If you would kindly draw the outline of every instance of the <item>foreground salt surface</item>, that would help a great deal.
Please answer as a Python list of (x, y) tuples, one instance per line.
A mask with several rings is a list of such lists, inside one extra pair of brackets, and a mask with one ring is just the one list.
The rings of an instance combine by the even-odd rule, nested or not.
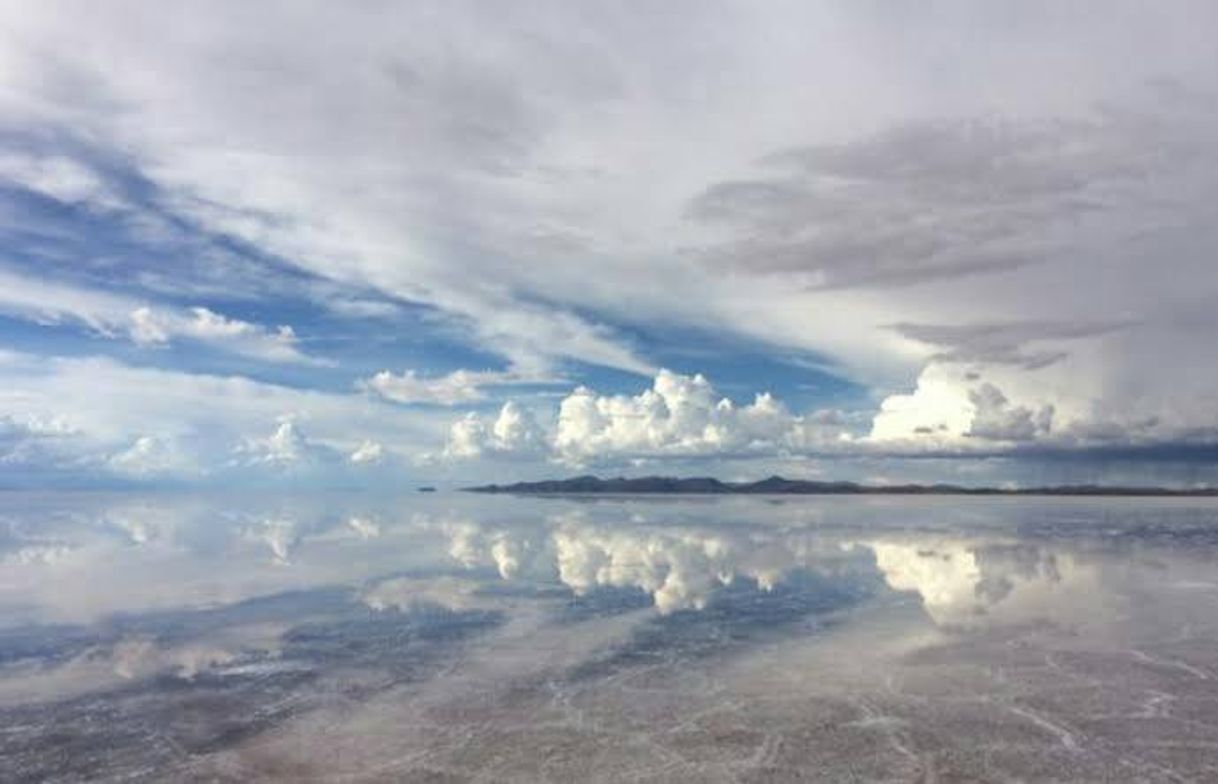
[(187, 496), (4, 496), (0, 508), (0, 780), (6, 781), (858, 781), (1218, 781), (1218, 507), (1214, 500), (869, 498), (510, 499), (438, 494), (435, 498), (375, 499), (336, 496), (228, 499)]

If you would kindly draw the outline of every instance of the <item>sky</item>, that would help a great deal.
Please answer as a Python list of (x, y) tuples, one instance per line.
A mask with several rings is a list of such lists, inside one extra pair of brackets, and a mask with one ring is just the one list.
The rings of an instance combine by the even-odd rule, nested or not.
[(786, 476), (871, 481), (1199, 483), (1218, 482), (1218, 9), (1213, 2), (872, 2), (512, 2), (0, 2), (0, 486), (293, 484), (397, 487), (403, 482), (499, 481), (580, 473)]

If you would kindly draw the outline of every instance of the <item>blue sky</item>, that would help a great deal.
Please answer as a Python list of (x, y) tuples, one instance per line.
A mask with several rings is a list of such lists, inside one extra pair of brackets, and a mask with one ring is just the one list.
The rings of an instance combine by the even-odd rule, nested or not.
[(301, 482), (346, 485), (499, 480), (590, 471), (977, 482), (1138, 481), (1189, 484), (1212, 482), (1218, 418), (1218, 54), (1208, 37), (1218, 15), (1211, 3), (664, 3), (257, 3), (159, 4), (6, 2), (0, 17), (0, 464), (4, 486)]

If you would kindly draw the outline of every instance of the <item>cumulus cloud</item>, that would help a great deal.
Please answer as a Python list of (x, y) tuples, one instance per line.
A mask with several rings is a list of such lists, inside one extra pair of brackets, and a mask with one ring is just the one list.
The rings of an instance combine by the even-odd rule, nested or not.
[(477, 413), (471, 412), (452, 424), (443, 454), (447, 459), (468, 459), (488, 456), (535, 457), (542, 455), (546, 445), (546, 437), (531, 412), (513, 401), (508, 401), (500, 409), (494, 420), (489, 422)]
[(449, 556), (465, 567), (493, 566), (505, 580), (521, 574), (551, 574), (578, 596), (603, 588), (631, 588), (648, 594), (659, 613), (705, 608), (719, 589), (741, 578), (753, 582), (759, 590), (771, 591), (793, 571), (832, 565), (855, 556), (838, 546), (804, 534), (772, 533), (744, 535), (737, 531), (682, 527), (676, 529), (647, 526), (637, 519), (627, 528), (594, 522), (577, 515), (557, 515), (546, 522), (545, 530), (524, 532), (467, 521), (450, 521), (441, 527), (450, 540)]
[[(800, 571), (829, 571), (871, 560), (892, 590), (915, 592), (934, 622), (951, 627), (1023, 622), (1043, 616), (1045, 606), (1068, 604), (1072, 593), (1094, 591), (1095, 570), (1072, 557), (1027, 544), (928, 537), (912, 539), (888, 538), (856, 542), (779, 528), (747, 532), (720, 528), (649, 526), (641, 519), (626, 527), (593, 521), (578, 513), (554, 515), (541, 530), (514, 530), (471, 521), (447, 522), (441, 528), (450, 538), (449, 555), (464, 567), (495, 566), (505, 580), (526, 571), (538, 578), (550, 574), (578, 596), (606, 588), (633, 589), (647, 593), (659, 614), (706, 608), (722, 588), (742, 580), (763, 591), (772, 591)], [(456, 607), (467, 606), (474, 589), (458, 581), (440, 581), (440, 596), (432, 597), (435, 580), (389, 580), (376, 600), (383, 606), (408, 607), (427, 602)], [(520, 554), (505, 561), (500, 556), (505, 550)]]
[(338, 456), (334, 450), (313, 442), (305, 436), (300, 427), (292, 418), (286, 418), (278, 424), (269, 436), (250, 438), (236, 449), (236, 459), (239, 464), (268, 468), (281, 471), (298, 471), (318, 467), (323, 464), (337, 462)]
[(698, 457), (721, 455), (799, 453), (830, 448), (848, 438), (840, 417), (834, 411), (818, 411), (806, 416), (795, 415), (769, 393), (758, 393), (751, 404), (740, 406), (719, 395), (709, 381), (701, 375), (687, 376), (663, 369), (655, 376), (652, 387), (635, 396), (600, 396), (587, 387), (579, 387), (562, 400), (549, 437), (527, 410), (512, 402), (505, 404), (492, 424), (473, 412), (452, 425), (445, 455), (454, 458), (473, 458), (488, 455), (547, 456), (568, 464), (667, 456)]
[(503, 579), (514, 579), (520, 572), (526, 558), (537, 551), (533, 543), (508, 531), (487, 529), (475, 522), (460, 520), (443, 522), (439, 528), (449, 537), (448, 554), (467, 569), (488, 563), (493, 565)]
[[(1215, 430), (1199, 423), (1218, 415), (1218, 404), (1198, 393), (1211, 382), (1193, 375), (1181, 375), (1176, 386), (1137, 385), (1135, 368), (1117, 371), (1105, 365), (1106, 357), (1128, 340), (1137, 340), (1136, 334), (1123, 330), (1077, 344), (1058, 361), (1030, 366), (1023, 362), (939, 360), (926, 365), (911, 392), (886, 396), (873, 419), (870, 434), (856, 443), (865, 449), (901, 454), (930, 451), (964, 455), (983, 453), (1035, 454), (1109, 450), (1118, 447), (1150, 454), (1159, 449), (1186, 448), (1214, 443)], [(1161, 361), (1174, 367), (1180, 358), (1167, 356)], [(1170, 342), (1169, 333), (1159, 332), (1157, 339)]]
[(1053, 429), (1054, 407), (1048, 404), (1039, 406), (1014, 405), (1000, 388), (969, 371), (961, 371), (948, 365), (932, 364), (919, 378), (917, 387), (911, 394), (892, 396), (883, 401), (880, 411), (873, 420), (871, 433), (865, 442), (872, 447), (887, 448), (897, 452), (904, 450), (915, 452), (920, 449), (989, 450), (1036, 441), (1049, 442), (1056, 434)]
[(232, 377), (135, 367), (102, 358), (51, 358), (0, 352), (0, 413), (0, 460), (12, 467), (40, 467), (62, 473), (66, 479), (117, 474), (134, 479), (174, 476), (245, 481), (264, 475), (289, 476), (318, 468), (337, 478), (356, 479), (394, 469), (393, 453), (441, 441), (446, 423), (390, 406), (359, 394), (323, 393)]
[(891, 396), (885, 399), (873, 421), (870, 436), (872, 441), (884, 443), (897, 443), (914, 439), (935, 443), (958, 440), (970, 427), (975, 409), (968, 398), (967, 385), (956, 375), (949, 374), (942, 365), (931, 365), (919, 376), (915, 390), (909, 394)]
[(321, 476), (353, 478), (365, 472), (390, 463), (391, 459), (386, 449), (379, 441), (364, 439), (350, 453), (333, 444), (316, 441), (308, 436), (293, 416), (283, 416), (268, 436), (246, 438), (233, 449), (228, 465), (230, 469), (256, 469), (258, 473), (287, 478), (294, 477)]
[(639, 588), (651, 595), (657, 609), (663, 613), (684, 609), (703, 609), (715, 588), (730, 582), (734, 575), (729, 544), (723, 539), (702, 535), (641, 537), (631, 533), (614, 534), (585, 529), (567, 527), (554, 533), (555, 557), (560, 579), (577, 594), (583, 594), (593, 587), (604, 586)]
[(863, 544), (874, 553), (877, 565), (891, 589), (916, 593), (926, 611), (936, 623), (949, 627), (975, 627), (1020, 623), (1042, 618), (1046, 606), (1056, 607), (1061, 616), (1075, 595), (1089, 595), (1097, 589), (1098, 575), (1095, 568), (1070, 555), (1058, 554), (1025, 544), (994, 542), (974, 542), (949, 539), (873, 541)]
[(974, 415), (965, 436), (1002, 441), (1030, 441), (1039, 435), (1050, 433), (1054, 408), (1048, 404), (1036, 412), (1024, 406), (1011, 406), (1005, 395), (994, 384), (985, 383), (969, 392), (969, 399), (974, 408)]
[(140, 478), (146, 478), (162, 476), (196, 476), (205, 470), (175, 444), (168, 442), (164, 439), (146, 435), (138, 437), (129, 447), (110, 456), (106, 462), (107, 467), (117, 474)]
[(580, 388), (561, 402), (554, 444), (557, 454), (571, 463), (603, 456), (700, 455), (760, 451), (773, 452), (802, 446), (820, 437), (819, 423), (791, 415), (784, 405), (767, 393), (759, 393), (751, 404), (737, 407), (730, 399), (719, 397), (712, 385), (702, 375), (684, 376), (663, 369), (655, 378), (652, 388), (636, 396), (598, 396), (588, 388)]
[(643, 460), (795, 456), (892, 457), (926, 455), (1026, 454), (1034, 451), (1092, 449), (1116, 443), (1142, 447), (1182, 441), (1204, 442), (1210, 432), (1184, 429), (1181, 422), (1158, 417), (1116, 419), (1105, 413), (1094, 391), (1072, 383), (1079, 370), (1076, 360), (1030, 366), (1021, 362), (966, 363), (954, 360), (934, 360), (920, 375), (913, 391), (884, 398), (865, 432), (858, 432), (858, 418), (832, 409), (795, 414), (770, 393), (758, 393), (750, 404), (738, 405), (720, 395), (705, 377), (660, 370), (651, 387), (636, 395), (602, 396), (582, 386), (560, 401), (556, 417), (543, 427), (528, 411), (508, 402), (493, 421), (473, 411), (451, 425), (444, 456), (452, 460), (497, 457), (550, 461), (570, 466), (631, 463)]

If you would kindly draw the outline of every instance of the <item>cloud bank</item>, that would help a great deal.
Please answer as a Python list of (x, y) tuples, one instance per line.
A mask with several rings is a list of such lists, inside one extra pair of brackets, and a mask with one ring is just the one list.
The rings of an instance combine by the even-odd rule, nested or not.
[[(1103, 9), (1046, 2), (935, 5), (667, 3), (661, 9), (547, 2), (331, 6), (321, 3), (96, 4), (54, 0), (8, 7), (0, 20), (0, 350), (45, 360), (46, 372), (4, 369), (1, 417), (12, 423), (10, 458), (27, 466), (154, 476), (156, 464), (212, 474), (233, 462), (232, 445), (266, 437), (287, 416), (333, 451), (335, 466), (386, 466), (398, 454), (417, 471), (473, 471), (471, 458), (547, 465), (881, 454), (1033, 454), (1037, 452), (1218, 446), (1218, 273), (1218, 57), (1210, 39), (1218, 14), (1209, 2), (1104, 2)], [(176, 390), (174, 408), (121, 389), (110, 410), (113, 422), (70, 386), (83, 370), (266, 393), (200, 417)], [(77, 435), (40, 433), (36, 423), (63, 420)], [(343, 428), (318, 409), (356, 411)], [(454, 425), (437, 407), (474, 408)], [(577, 387), (554, 407), (549, 384)]]

